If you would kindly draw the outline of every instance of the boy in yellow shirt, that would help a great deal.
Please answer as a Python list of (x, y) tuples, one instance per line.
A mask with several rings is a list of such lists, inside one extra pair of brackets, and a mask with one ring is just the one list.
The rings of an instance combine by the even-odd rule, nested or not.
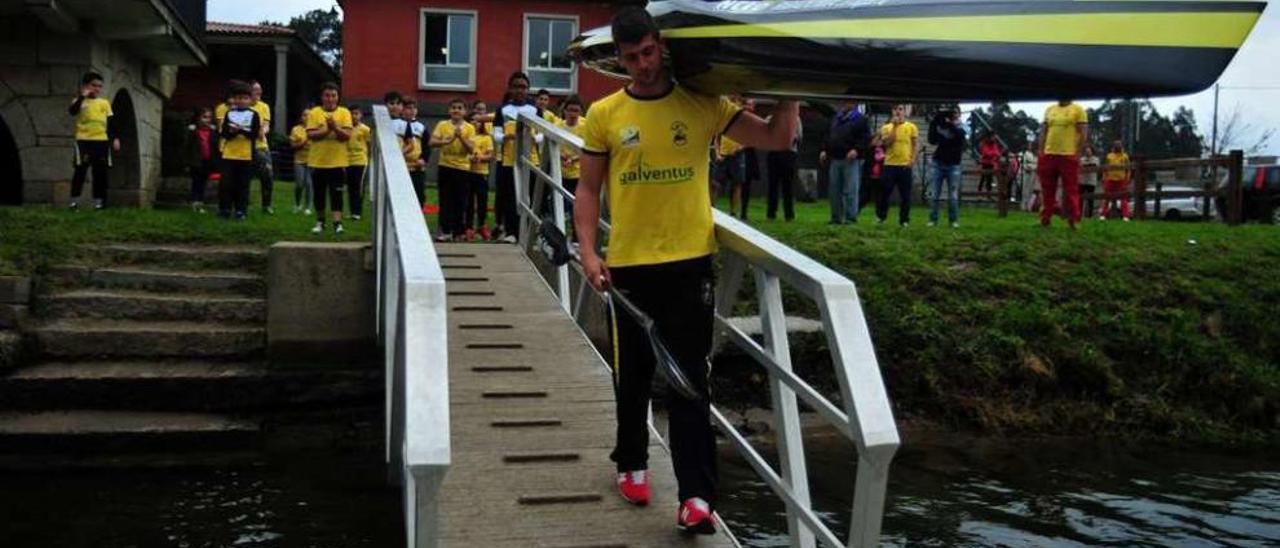
[(110, 102), (101, 97), (104, 80), (101, 74), (90, 71), (83, 76), (80, 92), (67, 110), (75, 119), (76, 152), (72, 182), (72, 191), (69, 205), (71, 209), (78, 209), (87, 171), (92, 168), (92, 191), (95, 209), (103, 209), (106, 205), (110, 156), (109, 148), (120, 151), (120, 142), (117, 136)]
[(467, 225), (466, 236), (467, 241), (473, 241), (477, 235), (483, 240), (489, 240), (491, 236), (487, 223), (488, 193), (488, 179), (490, 171), (490, 165), (494, 157), (494, 145), (491, 131), (492, 123), (481, 121), (487, 114), (487, 103), (478, 100), (473, 103), (471, 115), (476, 132), (473, 142), (474, 148), (471, 157), (471, 179), (470, 190), (464, 215), (464, 221)]
[(247, 214), (249, 187), (249, 180), (253, 170), (254, 141), (260, 133), (262, 121), (259, 114), (251, 108), (251, 87), (247, 82), (233, 81), (229, 86), (231, 103), (220, 123), (220, 135), (222, 139), (222, 175), (219, 187), (219, 215), (224, 219), (233, 217), (237, 220), (244, 220)]
[(348, 107), (353, 119), (353, 129), (351, 137), (348, 141), (349, 163), (346, 174), (346, 182), (348, 190), (349, 208), (353, 220), (362, 220), (362, 200), (365, 170), (368, 163), (369, 143), (371, 132), (370, 127), (362, 123), (363, 113), (359, 105), (352, 104)]
[(437, 178), (440, 209), (439, 219), (440, 231), (437, 241), (451, 241), (462, 238), (465, 233), (464, 217), (471, 178), (471, 158), (474, 148), (475, 127), (465, 120), (467, 110), (465, 102), (458, 97), (449, 103), (449, 120), (440, 121), (434, 128), (430, 137), (429, 147), (440, 149), (440, 153)]
[(342, 200), (346, 174), (346, 169), (349, 165), (349, 154), (347, 142), (353, 134), (353, 122), (350, 111), (339, 104), (340, 96), (338, 86), (330, 81), (321, 85), (321, 105), (310, 110), (306, 119), (307, 134), (311, 142), (307, 163), (312, 172), (315, 212), (318, 220), (312, 230), (313, 235), (323, 233), (325, 226), (324, 212), (326, 204), (326, 191), (330, 200), (330, 211), (335, 233), (344, 233)]
[[(1105, 193), (1124, 192), (1128, 190), (1130, 179), (1129, 170), (1125, 167), (1130, 163), (1130, 159), (1124, 149), (1121, 140), (1115, 140), (1112, 146), (1111, 151), (1107, 154), (1105, 164), (1107, 168), (1104, 174), (1103, 187)], [(1106, 220), (1109, 215), (1115, 201), (1120, 201), (1121, 216), (1125, 222), (1129, 222), (1131, 217), (1129, 200), (1125, 197), (1117, 200), (1106, 199), (1100, 213), (1100, 220)]]
[(414, 98), (404, 98), (401, 109), (401, 119), (393, 126), (399, 139), (413, 188), (419, 200), (420, 205), (425, 206), (426, 201), (425, 192), (425, 172), (426, 160), (422, 157), (423, 153), (422, 138), (425, 132), (425, 127), (422, 123), (417, 121), (417, 104)]
[(307, 164), (308, 160), (309, 142), (306, 129), (306, 119), (310, 106), (301, 112), (297, 124), (292, 127), (289, 138), (290, 146), (294, 153), (294, 213), (304, 212), (305, 216), (311, 214), (312, 192), (312, 185), (310, 177), (310, 170)]
[(919, 150), (918, 127), (906, 119), (906, 105), (898, 104), (893, 107), (891, 120), (882, 126), (879, 134), (886, 149), (883, 171), (881, 177), (882, 191), (877, 202), (877, 224), (882, 224), (888, 217), (889, 199), (895, 188), (898, 190), (900, 203), (899, 210), (899, 225), (904, 228), (908, 226), (911, 202), (912, 171), (911, 167)]

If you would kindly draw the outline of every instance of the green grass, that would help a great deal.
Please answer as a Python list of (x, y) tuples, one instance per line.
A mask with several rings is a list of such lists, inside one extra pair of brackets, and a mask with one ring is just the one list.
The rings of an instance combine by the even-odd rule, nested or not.
[[(858, 225), (829, 226), (826, 204), (798, 204), (795, 222), (765, 221), (764, 199), (755, 199), (750, 214), (753, 225), (854, 280), (872, 332), (880, 364), (900, 418), (919, 416), (1001, 431), (1151, 435), (1167, 439), (1222, 442), (1280, 442), (1280, 252), (1280, 227), (1254, 225), (1230, 227), (1215, 223), (1085, 221), (1079, 231), (1070, 233), (1059, 218), (1049, 230), (1038, 228), (1038, 218), (1018, 211), (1001, 220), (992, 208), (963, 208), (959, 229), (926, 227), (927, 209), (915, 208), (908, 229), (896, 226), (896, 209), (885, 225), (874, 225), (874, 210), (864, 210)], [(812, 315), (813, 307), (792, 295), (787, 310)]]

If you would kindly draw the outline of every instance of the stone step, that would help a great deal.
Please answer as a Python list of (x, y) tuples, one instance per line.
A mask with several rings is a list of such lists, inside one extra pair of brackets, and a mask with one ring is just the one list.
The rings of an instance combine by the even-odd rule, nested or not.
[(31, 332), (35, 339), (37, 355), (56, 358), (134, 357), (231, 358), (247, 358), (259, 355), (265, 350), (266, 333), (263, 327), (198, 322), (149, 322), (118, 320), (67, 319), (59, 320), (36, 327)]
[(162, 265), (170, 268), (181, 267), (197, 271), (209, 269), (215, 269), (264, 273), (267, 267), (267, 248), (255, 246), (213, 246), (169, 244), (113, 243), (81, 247), (79, 256), (97, 264)]
[(46, 319), (73, 318), (89, 318), (164, 321), (204, 321), (260, 324), (266, 322), (266, 304), (265, 299), (214, 294), (167, 294), (125, 289), (80, 289), (60, 292), (38, 298), (37, 314)]
[(84, 266), (65, 265), (53, 267), (50, 272), (50, 278), (57, 287), (87, 287), (136, 289), (165, 292), (190, 292), (203, 293), (218, 292), (251, 297), (261, 297), (265, 295), (265, 281), (261, 275), (246, 272), (203, 270), (176, 270), (150, 266), (124, 266), (99, 268)]
[(260, 428), (257, 422), (215, 414), (89, 410), (65, 410), (40, 412), (0, 412), (0, 454), (81, 452), (98, 454), (116, 452), (160, 451), (191, 452), (245, 448), (258, 445)]
[(274, 370), (261, 363), (239, 363), (181, 360), (50, 362), (25, 368), (0, 378), (0, 401), (5, 409), (43, 410), (72, 408), (156, 411), (240, 411), (290, 408), (294, 406), (346, 404), (381, 401), (383, 385), (379, 371), (372, 367), (356, 370), (308, 370), (284, 371)]

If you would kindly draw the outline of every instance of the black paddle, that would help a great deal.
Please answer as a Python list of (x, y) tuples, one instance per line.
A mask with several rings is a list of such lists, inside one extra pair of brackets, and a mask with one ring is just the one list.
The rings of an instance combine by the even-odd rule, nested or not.
[[(704, 395), (692, 384), (664, 342), (653, 320), (617, 289), (609, 285), (606, 290), (610, 297), (637, 322), (646, 334), (659, 370), (669, 386), (684, 399), (696, 401), (705, 399)], [(580, 263), (580, 258), (571, 250), (566, 236), (550, 217), (543, 217), (538, 232), (538, 245), (542, 252), (554, 266), (563, 266), (572, 260)]]

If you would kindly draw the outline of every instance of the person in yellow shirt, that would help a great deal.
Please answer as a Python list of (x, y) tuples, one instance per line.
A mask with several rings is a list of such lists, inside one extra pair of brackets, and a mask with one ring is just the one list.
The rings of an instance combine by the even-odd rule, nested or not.
[(272, 116), (269, 105), (262, 100), (263, 88), (257, 80), (250, 80), (252, 101), (249, 107), (259, 114), (262, 127), (255, 143), (254, 158), (254, 168), (260, 183), (261, 205), (263, 213), (270, 215), (274, 215), (273, 202), (274, 177), (272, 157), (267, 138), (271, 126)]
[(313, 200), (310, 170), (307, 164), (310, 139), (307, 134), (306, 125), (306, 117), (311, 107), (307, 107), (301, 112), (296, 125), (292, 127), (289, 138), (290, 146), (294, 153), (294, 214), (302, 212), (306, 215), (312, 215), (311, 204)]
[(393, 126), (399, 140), (414, 191), (419, 200), (420, 205), (425, 207), (426, 202), (425, 191), (425, 174), (426, 161), (423, 157), (422, 137), (425, 133), (425, 126), (417, 120), (417, 103), (415, 98), (405, 97), (400, 110), (401, 117)]
[[(745, 179), (746, 164), (742, 146), (728, 136), (722, 135), (718, 139), (715, 149), (715, 161), (720, 183), (720, 196), (729, 196), (729, 213), (736, 216), (735, 212), (739, 210), (742, 189)], [(740, 106), (735, 99), (734, 104)]]
[(249, 196), (249, 181), (253, 168), (254, 142), (259, 134), (262, 123), (258, 113), (251, 108), (251, 87), (247, 82), (233, 81), (229, 86), (231, 102), (220, 123), (220, 135), (222, 139), (222, 175), (219, 185), (219, 216), (225, 219), (231, 218), (234, 213), (235, 220), (244, 220), (247, 216)]
[[(582, 100), (577, 94), (568, 96), (561, 104), (565, 117), (556, 125), (582, 138), (586, 119), (582, 116), (586, 109)], [(579, 181), (581, 161), (579, 154), (563, 146), (560, 151), (561, 173), (564, 188), (571, 193), (575, 193)], [(565, 208), (568, 216), (572, 219), (573, 204), (571, 200), (565, 199)]]
[(363, 114), (362, 109), (359, 105), (352, 104), (347, 108), (351, 113), (353, 121), (353, 129), (351, 137), (348, 141), (349, 163), (346, 174), (346, 182), (348, 190), (348, 206), (352, 219), (357, 221), (362, 219), (364, 177), (369, 158), (369, 143), (371, 135), (371, 129), (366, 125), (362, 123)]
[(1059, 181), (1063, 187), (1068, 226), (1074, 231), (1081, 219), (1079, 179), (1079, 155), (1088, 139), (1088, 116), (1084, 108), (1068, 99), (1062, 99), (1057, 104), (1049, 106), (1046, 110), (1039, 137), (1039, 148), (1040, 156), (1037, 166), (1037, 173), (1040, 180), (1042, 203), (1040, 215), (1041, 225), (1048, 228), (1057, 207)]
[(471, 156), (474, 150), (475, 127), (465, 120), (467, 112), (466, 104), (461, 98), (454, 98), (449, 105), (449, 119), (439, 122), (431, 133), (429, 147), (440, 149), (437, 178), (440, 210), (439, 219), (440, 233), (437, 241), (451, 241), (464, 238), (466, 227), (464, 220), (471, 179)]
[[(653, 320), (684, 374), (704, 397), (689, 400), (675, 395), (668, 399), (669, 440), (678, 486), (677, 528), (696, 534), (715, 533), (716, 473), (715, 437), (710, 420), (707, 359), (710, 353), (714, 323), (713, 256), (717, 245), (709, 192), (708, 146), (723, 133), (738, 143), (768, 151), (788, 148), (799, 115), (796, 101), (780, 100), (770, 123), (720, 97), (700, 94), (676, 82), (663, 61), (665, 48), (654, 20), (642, 7), (621, 7), (612, 21), (612, 36), (618, 47), (617, 60), (631, 78), (626, 87), (594, 103), (584, 124), (580, 179), (575, 195), (575, 230), (586, 280), (598, 291), (612, 284)], [(638, 506), (650, 503), (647, 411), (656, 363), (645, 331), (630, 314), (615, 310), (613, 327), (617, 438), (611, 457), (616, 463), (616, 484), (623, 499)], [(606, 259), (597, 251), (601, 190), (607, 184), (612, 225)]]
[[(529, 78), (525, 73), (517, 71), (509, 75), (507, 91), (502, 105), (495, 116), (493, 136), (496, 149), (501, 149), (502, 164), (498, 166), (495, 181), (495, 216), (501, 241), (515, 243), (519, 233), (519, 211), (517, 205), (517, 190), (515, 186), (516, 153), (518, 118), (521, 114), (528, 116), (543, 116), (534, 103), (529, 100)], [(537, 151), (544, 139), (538, 132), (528, 132), (524, 146), (528, 151), (530, 160), (536, 164), (541, 161)]]
[(353, 121), (350, 111), (339, 104), (340, 95), (338, 86), (330, 81), (321, 85), (321, 105), (313, 108), (308, 113), (306, 121), (307, 134), (311, 142), (308, 154), (308, 166), (311, 167), (315, 210), (317, 221), (312, 230), (313, 235), (323, 233), (325, 226), (326, 191), (330, 202), (330, 211), (335, 233), (340, 234), (344, 232), (342, 203), (346, 172), (349, 162), (348, 142), (353, 132)]
[(80, 92), (71, 103), (68, 111), (75, 119), (75, 154), (70, 205), (71, 210), (78, 209), (86, 176), (92, 168), (92, 192), (95, 210), (106, 207), (108, 183), (108, 168), (110, 164), (110, 150), (120, 151), (120, 144), (110, 102), (101, 97), (104, 84), (103, 76), (95, 72), (88, 72), (82, 78)]
[[(1106, 156), (1106, 164), (1107, 168), (1104, 174), (1103, 187), (1106, 193), (1124, 192), (1129, 190), (1130, 172), (1126, 166), (1130, 163), (1130, 158), (1124, 150), (1123, 143), (1119, 140), (1114, 140), (1111, 149)], [(1119, 202), (1122, 218), (1127, 223), (1131, 220), (1129, 198), (1120, 198), (1116, 200), (1106, 199), (1101, 209), (1100, 220), (1106, 220), (1109, 216), (1115, 201)]]
[(474, 148), (471, 157), (471, 176), (470, 189), (464, 214), (467, 227), (465, 236), (467, 241), (473, 241), (477, 235), (483, 240), (490, 240), (491, 233), (487, 225), (488, 194), (490, 166), (494, 157), (494, 145), (491, 133), (492, 123), (481, 121), (487, 114), (487, 105), (482, 101), (475, 101), (472, 106), (471, 115), (475, 129)]
[(881, 179), (881, 192), (877, 202), (877, 224), (883, 224), (888, 216), (889, 202), (892, 192), (897, 189), (899, 197), (899, 225), (904, 228), (908, 226), (911, 206), (912, 165), (919, 150), (919, 131), (915, 124), (906, 119), (906, 104), (893, 105), (891, 120), (880, 128), (879, 135), (886, 152)]

